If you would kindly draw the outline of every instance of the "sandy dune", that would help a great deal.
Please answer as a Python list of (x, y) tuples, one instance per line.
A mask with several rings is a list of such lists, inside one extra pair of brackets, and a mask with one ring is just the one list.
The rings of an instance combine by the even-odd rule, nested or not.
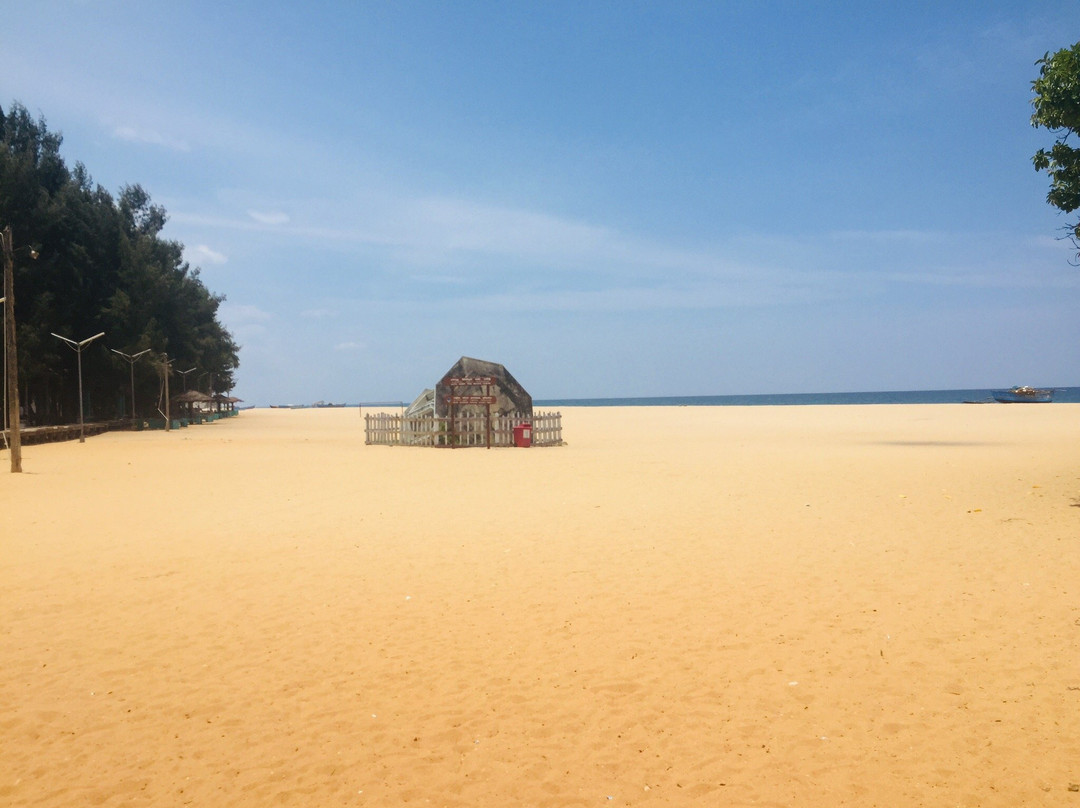
[(113, 433), (78, 443), (24, 447), (24, 475), (0, 474), (0, 802), (14, 806), (688, 806), (957, 806), (1080, 805), (1080, 679), (1080, 405), (564, 409), (565, 448), (447, 450), (366, 446), (357, 410), (255, 410), (216, 424), (165, 433)]

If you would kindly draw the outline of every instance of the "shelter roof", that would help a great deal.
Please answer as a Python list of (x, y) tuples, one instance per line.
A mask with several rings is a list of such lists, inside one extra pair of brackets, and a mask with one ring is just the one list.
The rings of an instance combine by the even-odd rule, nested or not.
[(214, 400), (208, 395), (196, 390), (191, 390), (173, 397), (171, 400), (175, 402), (185, 403), (208, 402)]

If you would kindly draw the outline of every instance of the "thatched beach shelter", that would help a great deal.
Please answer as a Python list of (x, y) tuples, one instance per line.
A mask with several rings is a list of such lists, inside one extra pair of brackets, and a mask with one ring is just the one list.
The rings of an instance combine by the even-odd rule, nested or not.
[(214, 395), (212, 400), (216, 408), (217, 412), (225, 414), (233, 414), (235, 411), (235, 405), (243, 401), (241, 399), (218, 393)]
[(197, 414), (209, 411), (213, 398), (206, 394), (196, 390), (191, 390), (174, 397), (170, 400), (172, 408), (180, 413), (180, 417), (195, 421)]
[[(534, 413), (532, 397), (504, 366), (494, 362), (463, 356), (446, 372), (433, 388), (425, 389), (401, 415), (373, 414), (366, 416), (366, 442), (386, 445), (469, 446), (562, 445), (561, 415), (557, 413)], [(519, 443), (523, 435), (528, 436), (529, 443)]]

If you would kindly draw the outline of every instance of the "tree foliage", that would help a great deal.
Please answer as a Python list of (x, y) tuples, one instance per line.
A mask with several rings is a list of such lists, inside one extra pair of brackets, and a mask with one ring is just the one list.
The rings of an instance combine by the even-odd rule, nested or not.
[[(1039, 78), (1032, 82), (1034, 112), (1030, 120), (1034, 127), (1045, 127), (1058, 136), (1050, 150), (1041, 149), (1032, 157), (1036, 171), (1047, 171), (1052, 184), (1047, 195), (1047, 202), (1067, 214), (1080, 208), (1080, 150), (1066, 142), (1069, 137), (1080, 132), (1080, 42), (1069, 48), (1046, 54), (1035, 63), (1040, 67)], [(1080, 249), (1080, 221), (1068, 226), (1069, 235)]]
[(106, 337), (83, 352), (84, 399), (92, 417), (111, 418), (130, 411), (130, 364), (107, 347), (132, 354), (149, 348), (152, 352), (135, 364), (136, 400), (141, 416), (153, 412), (160, 395), (160, 368), (147, 359), (167, 353), (177, 369), (196, 366), (204, 377), (203, 391), (222, 392), (232, 389), (238, 347), (216, 316), (223, 297), (211, 293), (183, 257), (183, 245), (160, 236), (168, 216), (138, 184), (123, 187), (116, 198), (94, 182), (81, 162), (69, 170), (60, 154), (62, 136), (48, 131), (44, 118), (35, 119), (18, 102), (6, 113), (0, 108), (0, 226), (11, 225), (15, 244), (34, 247), (40, 255), (36, 262), (17, 250), (14, 283), (21, 400), (29, 423), (70, 422), (78, 410), (75, 356), (65, 344), (50, 335), (54, 332), (79, 341), (104, 330)]

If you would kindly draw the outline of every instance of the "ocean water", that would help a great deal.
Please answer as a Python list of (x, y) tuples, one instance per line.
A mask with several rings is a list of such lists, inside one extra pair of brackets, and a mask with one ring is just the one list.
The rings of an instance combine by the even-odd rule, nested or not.
[[(905, 404), (931, 404), (977, 402), (994, 403), (989, 388), (942, 390), (793, 394), (649, 397), (567, 399), (534, 399), (534, 406), (542, 407), (676, 406), (775, 406), (830, 405)], [(1080, 387), (1055, 388), (1054, 402), (1069, 403), (1080, 403)]]

